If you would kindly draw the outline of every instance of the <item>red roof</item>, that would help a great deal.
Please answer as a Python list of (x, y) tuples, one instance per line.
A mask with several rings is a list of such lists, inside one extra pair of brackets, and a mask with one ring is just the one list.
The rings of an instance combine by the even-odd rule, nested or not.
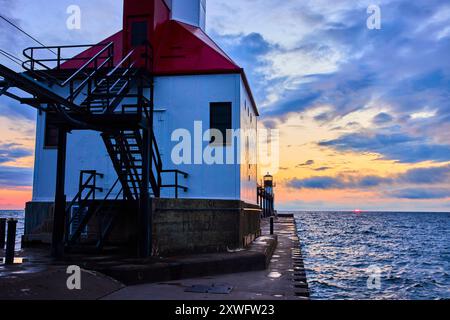
[[(86, 58), (81, 60), (69, 60), (61, 65), (61, 69), (77, 69), (81, 67), (88, 60), (100, 51), (104, 47), (100, 46), (95, 46), (86, 50), (74, 57), (75, 58)], [(114, 65), (118, 64), (122, 59), (123, 43), (123, 33), (124, 32), (120, 31), (115, 34), (107, 38), (99, 43), (100, 44), (114, 42), (114, 52), (119, 54), (114, 54)]]
[[(202, 29), (197, 27), (173, 20), (169, 20), (164, 23), (159, 34), (159, 38), (156, 42), (154, 72), (157, 75), (180, 75), (203, 74), (214, 74), (237, 73), (241, 74), (256, 113), (258, 115), (256, 104), (243, 69), (238, 66)], [(123, 31), (121, 31), (99, 43), (113, 42), (115, 55), (114, 61), (116, 65), (121, 59), (123, 55)], [(75, 57), (93, 57), (102, 47), (93, 47), (83, 52)], [(73, 69), (81, 67), (82, 63), (79, 60), (65, 62), (61, 67), (67, 69)]]
[(210, 73), (240, 72), (241, 68), (229, 57), (225, 53), (213, 40), (206, 35), (202, 29), (176, 21), (172, 20), (166, 22), (163, 30), (160, 35), (159, 44), (156, 51), (155, 67), (154, 71), (158, 74), (187, 74)]

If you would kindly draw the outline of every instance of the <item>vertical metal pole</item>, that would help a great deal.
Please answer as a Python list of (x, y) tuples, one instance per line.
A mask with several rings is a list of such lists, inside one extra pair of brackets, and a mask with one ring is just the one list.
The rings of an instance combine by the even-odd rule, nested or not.
[(264, 203), (265, 212), (265, 216), (268, 217), (268, 201), (267, 194), (266, 192), (264, 201), (265, 205)]
[[(143, 258), (151, 256), (152, 236), (152, 217), (149, 190), (149, 179), (151, 167), (151, 146), (152, 142), (151, 137), (152, 124), (149, 119), (146, 121), (147, 125), (143, 128), (142, 147), (142, 179), (140, 188), (139, 225), (140, 230), (139, 234), (139, 256)], [(138, 90), (138, 103), (141, 107), (143, 102), (143, 83), (141, 77)]]
[(140, 230), (139, 243), (139, 256), (143, 258), (150, 256), (151, 238), (152, 236), (151, 231), (151, 219), (149, 189), (149, 129), (145, 127), (143, 131), (143, 135), (142, 144), (143, 142), (142, 151), (143, 155), (142, 162), (142, 177), (140, 195), (139, 226)]
[(0, 220), (0, 250), (4, 249), (5, 244), (6, 228), (6, 219), (2, 218)]
[(259, 207), (260, 205), (260, 200), (259, 193), (259, 189), (257, 186), (257, 203)]
[(14, 264), (15, 244), (16, 236), (17, 220), (13, 219), (9, 219), (8, 222), (7, 239), (5, 257), (5, 263), (6, 265), (10, 265)]
[(274, 195), (272, 195), (271, 200), (271, 204), (272, 216), (275, 216), (274, 201)]
[(61, 64), (61, 47), (58, 47), (57, 52), (57, 70), (60, 70)]
[(67, 145), (67, 132), (65, 128), (60, 127), (58, 131), (58, 141), (57, 164), (56, 190), (55, 195), (55, 203), (53, 227), (52, 240), (52, 256), (56, 258), (62, 257), (64, 253), (64, 240), (65, 218), (66, 203), (65, 186), (66, 149)]
[(178, 179), (178, 172), (175, 172), (175, 198), (178, 199), (179, 195), (178, 190), (179, 192), (178, 187), (179, 184)]
[[(108, 110), (110, 106), (110, 82), (109, 77), (106, 77), (106, 81), (107, 93), (107, 103), (106, 110)], [(105, 111), (104, 109), (103, 111)]]
[(34, 59), (34, 51), (35, 50), (31, 49), (31, 70), (34, 71), (35, 62)]
[(94, 176), (93, 189), (93, 200), (97, 199), (96, 198), (96, 184), (97, 172), (95, 171), (93, 172)]
[(262, 206), (264, 219), (266, 216), (265, 201), (265, 196), (263, 192), (262, 194), (262, 198), (261, 202), (262, 200)]

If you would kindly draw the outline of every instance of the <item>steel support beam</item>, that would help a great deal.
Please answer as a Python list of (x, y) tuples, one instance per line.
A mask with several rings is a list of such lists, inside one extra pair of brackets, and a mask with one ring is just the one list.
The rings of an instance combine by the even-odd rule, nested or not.
[(152, 205), (150, 202), (149, 188), (150, 156), (150, 139), (148, 129), (143, 129), (142, 162), (142, 178), (140, 190), (139, 219), (138, 217), (139, 231), (139, 241), (138, 248), (140, 257), (145, 258), (151, 256), (152, 242)]
[(65, 181), (66, 158), (67, 138), (67, 130), (63, 127), (59, 127), (58, 138), (57, 165), (55, 203), (53, 227), (52, 240), (52, 256), (56, 258), (61, 258), (64, 254), (64, 239), (66, 216), (65, 218), (66, 208)]
[[(152, 168), (152, 128), (153, 130), (152, 119), (148, 119), (146, 126), (142, 130), (142, 177), (140, 189), (140, 193), (139, 216), (138, 220), (139, 224), (139, 236), (138, 253), (141, 258), (145, 258), (151, 256), (152, 252), (152, 217), (153, 203), (152, 205), (149, 192), (150, 184), (150, 175)], [(139, 98), (137, 103), (141, 106), (144, 106), (143, 93), (143, 81), (141, 77), (139, 81), (138, 94)]]

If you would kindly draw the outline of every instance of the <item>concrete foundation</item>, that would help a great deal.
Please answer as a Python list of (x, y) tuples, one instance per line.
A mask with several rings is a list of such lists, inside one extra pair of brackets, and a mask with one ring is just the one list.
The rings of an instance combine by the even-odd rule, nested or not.
[[(246, 247), (261, 234), (260, 218), (261, 214), (259, 207), (245, 203), (241, 201), (225, 200), (162, 199), (152, 199), (153, 213), (153, 255), (168, 256), (183, 254), (223, 252)], [(127, 248), (135, 247), (137, 236), (137, 203), (126, 201), (112, 201), (105, 204), (103, 210), (92, 218), (85, 233), (82, 237), (81, 243), (85, 245), (91, 245), (96, 242), (100, 223), (106, 214), (116, 214), (117, 218), (107, 244)], [(54, 203), (29, 202), (26, 207), (25, 233), (22, 240), (24, 247), (50, 244), (53, 221)], [(93, 201), (90, 205), (90, 210), (95, 210), (101, 202)]]

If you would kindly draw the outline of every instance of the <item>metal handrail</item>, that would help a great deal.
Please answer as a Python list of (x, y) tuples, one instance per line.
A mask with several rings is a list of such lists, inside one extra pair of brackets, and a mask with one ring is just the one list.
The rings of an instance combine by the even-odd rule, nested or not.
[[(107, 45), (95, 55), (80, 68), (70, 77), (65, 81), (61, 84), (64, 86), (71, 81), (82, 72), (90, 65), (95, 61), (107, 50), (111, 48), (113, 48), (114, 44), (115, 43), (111, 42)], [(113, 56), (108, 56), (107, 58), (109, 61), (112, 57)]]
[(81, 197), (82, 193), (87, 189), (88, 185), (94, 177), (93, 175), (88, 178), (88, 179), (83, 185), (82, 187), (77, 194), (73, 199), (70, 204), (66, 207), (66, 212), (70, 212), (70, 210)]
[[(99, 44), (75, 45), (54, 46), (38, 47), (29, 47), (24, 49), (22, 53), (24, 57), (28, 59), (23, 64), (24, 69), (31, 71), (36, 71), (34, 68), (34, 64), (37, 64), (48, 70), (53, 70), (53, 68), (49, 67), (41, 62), (57, 62), (57, 68), (61, 67), (61, 62), (74, 61), (82, 60), (86, 60), (87, 58), (74, 57), (70, 58), (62, 58), (61, 53), (62, 49), (83, 48), (88, 48), (104, 46), (109, 43), (101, 43)], [(35, 51), (47, 51), (50, 49), (56, 49), (57, 53), (56, 59), (35, 59)], [(26, 66), (31, 63), (31, 70)]]
[(174, 169), (170, 170), (163, 170), (160, 172), (165, 173), (177, 173), (184, 176), (184, 178), (188, 178), (189, 176), (189, 174), (183, 171), (177, 169)]
[[(107, 77), (110, 77), (130, 58), (133, 53), (134, 55), (135, 49), (133, 49), (115, 66), (113, 70), (110, 71), (107, 75)], [(133, 63), (134, 65), (134, 62)]]
[[(74, 101), (75, 98), (81, 93), (83, 89), (90, 81), (100, 69), (104, 67), (109, 61), (110, 58), (107, 58), (101, 65), (97, 67), (94, 71), (87, 75), (87, 78), (80, 83), (76, 88), (73, 88), (73, 81), (70, 82), (70, 95), (68, 98), (69, 101)], [(62, 84), (63, 87), (66, 84)]]
[(189, 191), (187, 190), (189, 189), (185, 186), (179, 184), (179, 175), (183, 175), (186, 180), (189, 176), (188, 173), (187, 173), (177, 169), (174, 169), (170, 170), (161, 170), (161, 173), (174, 173), (175, 175), (175, 184), (167, 185), (161, 185), (160, 188), (175, 188), (175, 198), (178, 199), (179, 195), (178, 190), (181, 189), (185, 192)]
[[(157, 142), (154, 132), (154, 130), (150, 130), (152, 131), (152, 145), (154, 146), (154, 150), (152, 150), (154, 157), (152, 157), (157, 159), (155, 160), (154, 160), (156, 165), (159, 167), (161, 167), (161, 172), (163, 171), (162, 168), (162, 160), (161, 156)], [(155, 156), (156, 154), (156, 157)]]
[[(79, 201), (80, 201), (82, 196), (83, 192), (89, 189), (88, 195), (85, 197), (88, 198), (93, 194), (95, 194), (95, 190), (103, 190), (100, 188), (96, 187), (95, 180), (96, 176), (103, 177), (103, 174), (97, 173), (96, 171), (92, 170), (90, 171), (81, 171), (81, 174), (86, 173), (90, 174), (90, 175), (86, 181), (82, 184), (80, 184), (79, 191), (68, 206), (66, 208), (66, 213), (70, 213), (71, 208)], [(73, 218), (69, 220), (69, 225), (73, 222)], [(92, 180), (94, 180), (94, 185), (89, 185)]]

